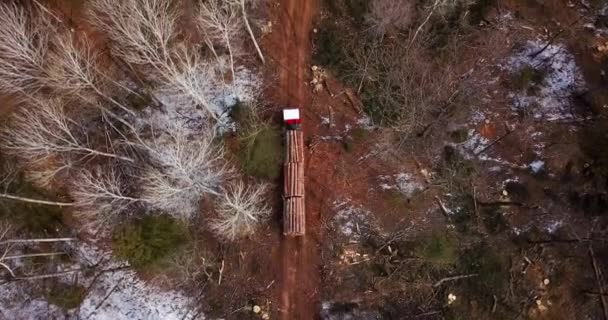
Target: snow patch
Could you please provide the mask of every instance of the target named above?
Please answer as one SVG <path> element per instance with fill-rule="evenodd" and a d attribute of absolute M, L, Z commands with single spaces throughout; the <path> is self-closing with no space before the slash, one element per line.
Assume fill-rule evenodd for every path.
<path fill-rule="evenodd" d="M 85 299 L 81 305 L 79 314 L 81 318 L 104 320 L 134 319 L 167 320 L 193 319 L 194 314 L 190 314 L 188 306 L 190 303 L 189 299 L 174 291 L 163 291 L 148 285 L 139 279 L 133 271 L 125 270 L 103 273 L 97 281 L 93 290 Z M 108 295 L 107 299 L 102 301 Z"/>
<path fill-rule="evenodd" d="M 513 183 L 518 183 L 520 180 L 520 178 L 516 176 L 515 177 L 506 179 L 502 182 L 502 187 L 503 189 L 508 185 L 506 184 Z"/>
<path fill-rule="evenodd" d="M 219 132 L 225 132 L 235 130 L 234 125 L 229 117 L 230 110 L 238 103 L 248 104 L 255 102 L 258 97 L 261 82 L 260 75 L 242 66 L 236 67 L 233 81 L 228 82 L 224 79 L 224 75 L 230 73 L 230 68 L 225 58 L 219 58 L 216 64 L 207 64 L 193 72 L 183 76 L 195 84 L 195 92 L 207 101 L 207 106 L 215 115 L 218 119 L 217 127 Z M 144 117 L 140 126 L 149 125 L 155 130 L 169 130 L 173 127 L 179 127 L 189 130 L 193 134 L 199 133 L 208 124 L 209 116 L 202 106 L 192 98 L 192 96 L 175 87 L 158 88 L 153 94 L 163 105 L 163 109 L 149 107 L 144 110 Z"/>
<path fill-rule="evenodd" d="M 356 302 L 350 303 L 351 307 L 347 308 L 344 308 L 344 302 L 330 302 L 326 301 L 322 303 L 322 307 L 320 313 L 320 320 L 348 320 L 352 319 L 365 320 L 374 320 L 382 318 L 381 314 L 375 310 L 366 310 L 359 306 Z"/>
<path fill-rule="evenodd" d="M 338 231 L 344 236 L 355 241 L 360 239 L 363 229 L 369 229 L 369 218 L 371 214 L 370 212 L 360 207 L 353 206 L 349 201 L 333 201 L 334 208 L 337 212 L 334 218 L 334 223 L 337 227 Z"/>
<path fill-rule="evenodd" d="M 329 117 L 320 117 L 321 119 L 321 124 L 324 125 L 332 125 Z"/>
<path fill-rule="evenodd" d="M 509 94 L 513 102 L 513 110 L 531 112 L 534 117 L 538 119 L 553 120 L 573 118 L 570 106 L 573 93 L 582 90 L 584 86 L 584 80 L 572 54 L 567 50 L 563 44 L 553 44 L 547 45 L 545 40 L 528 41 L 522 49 L 509 59 L 506 68 L 513 73 L 521 72 L 525 67 L 532 67 L 537 70 L 543 71 L 544 77 L 539 86 L 538 93 L 534 95 L 527 92 L 518 92 Z"/>
<path fill-rule="evenodd" d="M 139 279 L 135 272 L 129 269 L 126 263 L 111 259 L 110 253 L 94 245 L 82 242 L 73 248 L 77 262 L 69 265 L 58 265 L 54 271 L 82 269 L 90 270 L 95 265 L 94 272 L 78 273 L 78 284 L 86 288 L 92 287 L 79 308 L 72 310 L 63 310 L 51 304 L 38 294 L 35 283 L 30 287 L 23 282 L 12 282 L 4 284 L 0 293 L 0 319 L 68 319 L 72 318 L 98 320 L 166 320 L 195 319 L 190 307 L 192 300 L 176 291 L 160 289 Z M 57 278 L 61 282 L 73 284 L 75 274 L 68 274 Z"/>
<path fill-rule="evenodd" d="M 78 316 L 83 319 L 111 320 L 134 319 L 167 320 L 190 319 L 194 318 L 189 309 L 190 300 L 178 292 L 171 290 L 163 290 L 150 285 L 139 279 L 135 272 L 127 268 L 125 263 L 111 259 L 111 253 L 91 244 L 80 243 L 77 248 L 78 258 L 83 266 L 97 265 L 97 270 L 109 270 L 99 276 L 93 285 L 90 292 L 84 300 L 79 309 Z M 81 281 L 86 287 L 92 283 L 94 275 L 91 275 Z"/>
<path fill-rule="evenodd" d="M 555 233 L 558 229 L 564 225 L 563 221 L 559 220 L 557 221 L 552 221 L 545 225 L 545 230 L 551 234 Z"/>
<path fill-rule="evenodd" d="M 478 124 L 484 122 L 487 118 L 485 113 L 481 111 L 477 110 L 474 110 L 472 114 L 470 119 L 472 124 Z"/>
<path fill-rule="evenodd" d="M 398 173 L 400 174 L 379 176 L 379 180 L 381 181 L 380 186 L 383 190 L 395 190 L 402 194 L 408 198 L 411 198 L 416 192 L 424 189 L 424 185 L 419 179 L 408 173 Z"/>
<path fill-rule="evenodd" d="M 466 159 L 471 159 L 481 153 L 489 145 L 490 141 L 479 133 L 474 129 L 469 129 L 467 135 L 467 140 L 461 143 L 455 144 L 454 145 Z"/>
<path fill-rule="evenodd" d="M 532 162 L 528 165 L 528 166 L 532 172 L 536 174 L 540 172 L 544 169 L 545 165 L 545 162 L 541 160 L 536 160 Z"/>
<path fill-rule="evenodd" d="M 366 116 L 360 117 L 362 118 L 357 119 L 357 122 L 358 126 L 364 129 L 369 130 L 375 129 L 377 127 L 373 124 L 372 119 Z"/>
<path fill-rule="evenodd" d="M 2 285 L 2 290 L 0 290 L 0 319 L 28 320 L 33 319 L 39 320 L 48 319 L 60 319 L 64 317 L 64 312 L 59 308 L 50 304 L 45 300 L 41 298 L 36 298 L 30 295 L 28 286 L 21 282 L 10 282 Z"/>

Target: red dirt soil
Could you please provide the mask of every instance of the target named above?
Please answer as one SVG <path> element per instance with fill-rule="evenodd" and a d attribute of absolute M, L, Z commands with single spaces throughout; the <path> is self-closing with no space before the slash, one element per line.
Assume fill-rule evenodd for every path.
<path fill-rule="evenodd" d="M 310 35 L 312 31 L 313 17 L 317 10 L 316 1 L 282 0 L 276 4 L 272 4 L 271 13 L 275 31 L 270 36 L 266 44 L 276 49 L 269 54 L 278 78 L 276 87 L 273 91 L 278 107 L 295 106 L 303 108 L 304 118 L 311 101 L 310 92 L 306 85 L 307 73 L 310 65 L 311 49 L 311 40 Z M 319 210 L 313 205 L 318 200 L 309 196 L 306 200 L 307 212 L 307 233 L 305 237 L 291 238 L 284 237 L 281 244 L 280 259 L 282 268 L 280 285 L 278 287 L 280 299 L 279 315 L 281 319 L 313 319 L 317 317 L 318 311 L 318 286 L 319 282 L 318 269 L 319 260 L 317 247 L 319 230 Z M 306 136 L 306 124 L 304 124 L 304 131 Z M 309 184 L 307 190 L 311 189 Z"/>

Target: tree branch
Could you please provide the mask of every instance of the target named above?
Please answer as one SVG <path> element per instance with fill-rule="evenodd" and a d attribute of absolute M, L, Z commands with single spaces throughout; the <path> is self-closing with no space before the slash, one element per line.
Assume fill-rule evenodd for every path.
<path fill-rule="evenodd" d="M 59 202 L 41 200 L 29 198 L 18 196 L 6 194 L 0 194 L 0 198 L 8 199 L 13 200 L 31 203 L 39 204 L 43 205 L 60 206 L 60 207 L 67 206 L 71 206 L 75 205 L 73 203 Z"/>
<path fill-rule="evenodd" d="M 477 273 L 472 273 L 474 274 L 461 275 L 443 278 L 434 284 L 433 283 L 433 287 L 438 287 L 444 283 L 447 282 L 452 281 L 469 278 L 478 276 L 478 274 Z"/>
<path fill-rule="evenodd" d="M 264 65 L 265 63 L 265 59 L 259 46 L 254 35 L 250 25 L 248 19 L 245 6 L 245 0 L 240 0 L 240 5 L 243 16 L 244 22 L 247 30 L 253 42 L 259 57 L 261 60 Z"/>

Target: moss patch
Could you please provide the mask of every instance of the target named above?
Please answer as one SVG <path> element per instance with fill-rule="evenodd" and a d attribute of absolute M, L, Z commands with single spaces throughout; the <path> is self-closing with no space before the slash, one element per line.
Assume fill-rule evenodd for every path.
<path fill-rule="evenodd" d="M 465 128 L 461 129 L 460 129 L 450 132 L 449 134 L 451 141 L 455 143 L 464 143 L 468 138 L 468 130 Z"/>
<path fill-rule="evenodd" d="M 114 230 L 112 238 L 113 253 L 119 258 L 126 260 L 133 266 L 139 269 L 153 265 L 187 241 L 188 235 L 188 230 L 184 224 L 167 215 L 161 215 L 159 216 L 147 216 L 141 219 L 118 227 Z"/>
<path fill-rule="evenodd" d="M 243 166 L 248 175 L 261 178 L 276 179 L 280 176 L 281 168 L 281 164 L 283 160 L 283 154 L 282 139 L 280 131 L 272 125 L 261 130 L 248 138 L 244 152 L 241 158 Z"/>
<path fill-rule="evenodd" d="M 335 71 L 340 71 L 345 55 L 343 42 L 338 35 L 338 30 L 330 25 L 322 27 L 315 37 L 315 44 L 316 46 L 313 58 L 316 63 L 330 68 Z"/>
<path fill-rule="evenodd" d="M 439 234 L 433 234 L 428 240 L 418 245 L 415 251 L 417 256 L 418 256 L 433 264 L 440 265 L 449 265 L 455 263 L 457 260 L 457 250 L 455 241 L 448 236 Z"/>
<path fill-rule="evenodd" d="M 469 291 L 483 297 L 491 293 L 499 294 L 505 287 L 509 276 L 507 269 L 502 258 L 494 253 L 492 248 L 485 244 L 480 244 L 466 251 L 460 256 L 459 262 L 460 268 L 464 274 L 474 273 L 478 275 L 471 280 L 465 282 L 468 286 Z"/>
<path fill-rule="evenodd" d="M 243 169 L 247 174 L 254 177 L 276 180 L 280 175 L 283 158 L 283 135 L 280 129 L 261 117 L 258 113 L 254 106 L 245 105 L 238 103 L 231 111 L 230 115 L 236 124 L 238 135 L 238 150 L 235 150 L 235 154 Z"/>
<path fill-rule="evenodd" d="M 363 128 L 354 128 L 353 130 L 352 128 L 351 135 L 352 137 L 355 142 L 360 142 L 366 139 L 369 135 L 369 131 Z"/>

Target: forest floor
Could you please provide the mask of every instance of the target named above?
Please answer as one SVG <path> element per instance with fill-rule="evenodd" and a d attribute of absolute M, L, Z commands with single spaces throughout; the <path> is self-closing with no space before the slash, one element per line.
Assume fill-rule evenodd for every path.
<path fill-rule="evenodd" d="M 606 116 L 608 101 L 608 19 L 608 5 L 562 0 L 535 1 L 495 0 L 480 24 L 448 35 L 456 38 L 454 52 L 438 52 L 428 59 L 449 59 L 448 67 L 432 74 L 436 78 L 457 74 L 446 90 L 459 89 L 453 93 L 458 99 L 424 120 L 423 131 L 406 140 L 402 131 L 375 123 L 365 102 L 365 90 L 379 80 L 368 74 L 354 83 L 335 66 L 319 64 L 320 35 L 330 29 L 345 37 L 356 28 L 356 19 L 336 12 L 341 7 L 368 1 L 342 0 L 277 0 L 258 7 L 251 14 L 267 63 L 260 67 L 254 55 L 237 58 L 266 78 L 260 104 L 269 107 L 264 115 L 279 129 L 281 109 L 294 106 L 302 110 L 306 149 L 306 236 L 288 239 L 281 234 L 281 177 L 265 180 L 272 185 L 273 218 L 248 239 L 226 245 L 211 235 L 201 214 L 190 223 L 191 242 L 189 249 L 197 271 L 177 285 L 174 270 L 129 271 L 128 280 L 151 283 L 150 292 L 177 291 L 175 301 L 191 300 L 183 318 L 266 319 L 481 319 L 605 319 L 605 275 L 608 271 L 608 182 L 608 122 Z M 77 31 L 87 26 L 78 8 L 80 1 L 48 0 L 72 18 Z M 107 286 L 100 289 L 100 297 L 114 294 L 112 300 L 123 299 Z M 143 293 L 144 309 L 164 299 L 162 295 L 149 302 Z M 337 52 L 337 60 L 351 58 L 356 52 Z M 364 48 L 364 38 L 353 38 L 357 47 Z M 237 134 L 226 137 L 229 148 Z M 0 108 L 0 115 L 11 108 Z"/>
<path fill-rule="evenodd" d="M 602 308 L 597 295 L 578 300 L 574 290 L 593 291 L 597 284 L 592 276 L 594 270 L 585 245 L 572 239 L 591 237 L 588 230 L 600 232 L 603 227 L 603 191 L 593 191 L 604 162 L 591 153 L 585 141 L 600 139 L 591 132 L 604 126 L 602 105 L 606 103 L 600 64 L 597 47 L 605 38 L 588 28 L 594 14 L 581 5 L 552 1 L 543 4 L 502 1 L 487 14 L 487 24 L 463 39 L 459 63 L 451 66 L 474 94 L 460 109 L 440 115 L 429 136 L 400 149 L 394 132 L 372 125 L 354 88 L 345 85 L 331 68 L 316 65 L 311 58 L 311 42 L 333 16 L 323 4 L 281 1 L 271 6 L 272 35 L 264 41 L 277 76 L 268 76 L 272 88 L 267 89 L 270 102 L 278 107 L 295 106 L 302 108 L 307 148 L 307 236 L 303 239 L 282 241 L 281 259 L 283 265 L 280 314 L 283 319 L 312 319 L 320 309 L 323 319 L 362 318 L 449 318 L 465 313 L 472 319 L 515 317 L 538 319 L 571 319 L 578 307 L 595 319 Z M 509 297 L 479 295 L 480 284 L 488 279 L 458 281 L 436 288 L 430 282 L 463 273 L 464 267 L 445 268 L 425 264 L 423 272 L 408 260 L 422 260 L 418 247 L 433 240 L 440 233 L 456 239 L 458 252 L 485 252 L 476 245 L 488 246 L 494 254 L 479 259 L 500 260 L 492 278 L 495 290 L 506 284 L 510 289 Z M 436 178 L 442 170 L 446 146 L 453 147 L 474 170 L 467 189 L 471 207 L 462 210 Z M 546 71 L 530 114 L 522 116 L 513 106 L 519 95 L 511 84 L 523 62 Z M 459 297 L 458 304 L 445 304 L 448 293 Z M 575 247 L 583 250 L 576 258 L 568 253 Z M 588 167 L 592 162 L 598 172 L 590 173 Z M 309 22 L 316 9 L 315 25 Z M 600 271 L 607 267 L 602 256 Z M 575 270 L 580 276 L 565 275 Z"/>

